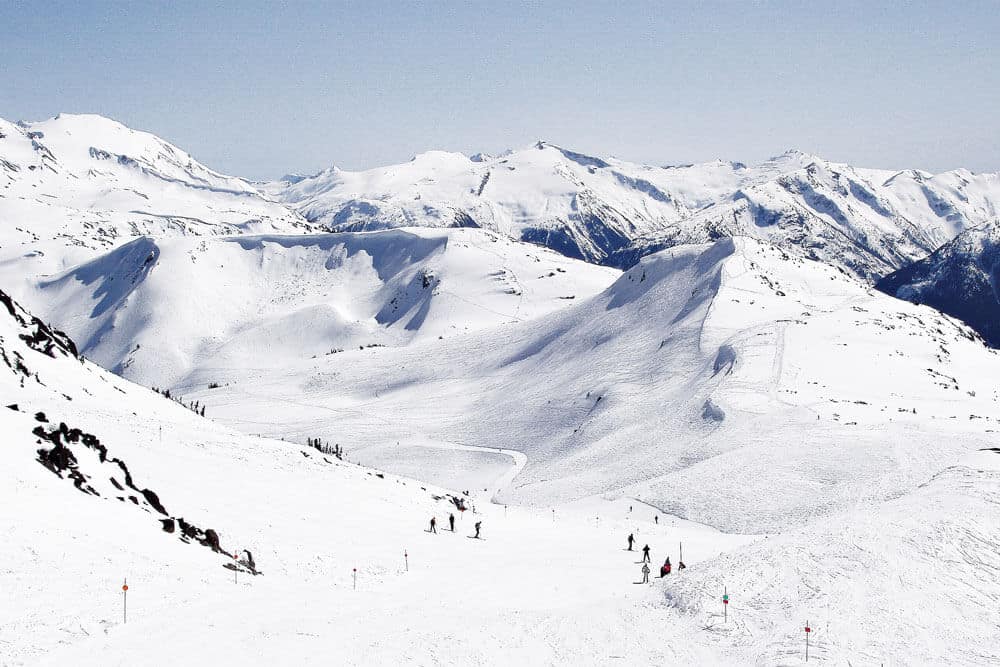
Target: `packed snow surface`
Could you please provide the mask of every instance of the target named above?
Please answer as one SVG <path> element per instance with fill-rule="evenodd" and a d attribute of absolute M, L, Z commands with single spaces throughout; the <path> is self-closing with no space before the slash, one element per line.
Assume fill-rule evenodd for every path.
<path fill-rule="evenodd" d="M 163 664 L 180 653 L 191 663 L 433 664 L 610 664 L 801 664 L 805 623 L 813 625 L 811 659 L 835 662 L 906 664 L 984 664 L 998 659 L 992 610 L 999 595 L 1000 458 L 993 452 L 938 450 L 937 472 L 889 500 L 859 502 L 832 517 L 804 517 L 780 535 L 728 534 L 672 516 L 626 495 L 612 501 L 595 497 L 561 506 L 529 508 L 488 503 L 512 475 L 467 496 L 348 463 L 301 445 L 240 435 L 146 389 L 140 388 L 76 357 L 72 344 L 10 302 L 0 313 L 1 385 L 7 406 L 0 413 L 7 444 L 0 509 L 6 601 L 0 608 L 0 658 L 4 664 Z M 759 503 L 811 490 L 775 488 L 764 481 L 756 486 Z M 642 584 L 640 548 L 650 545 L 653 584 Z M 655 579 L 667 555 L 677 568 L 682 552 L 688 569 Z M 191 535 L 164 530 L 166 521 L 196 525 Z M 51 468 L 65 449 L 74 454 L 67 468 Z M 721 595 L 725 590 L 731 601 L 723 621 Z M 635 552 L 625 550 L 629 533 L 636 537 Z M 428 532 L 430 517 L 437 517 L 437 534 Z M 456 531 L 448 530 L 448 514 L 456 515 Z M 469 538 L 480 521 L 482 539 Z"/>

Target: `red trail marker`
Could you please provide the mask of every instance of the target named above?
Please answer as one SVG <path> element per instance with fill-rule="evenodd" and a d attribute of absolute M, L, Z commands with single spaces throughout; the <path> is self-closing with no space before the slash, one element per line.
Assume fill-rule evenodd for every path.
<path fill-rule="evenodd" d="M 807 621 L 805 627 L 806 644 L 805 661 L 808 662 L 809 656 L 809 639 L 811 631 L 808 620 Z"/>

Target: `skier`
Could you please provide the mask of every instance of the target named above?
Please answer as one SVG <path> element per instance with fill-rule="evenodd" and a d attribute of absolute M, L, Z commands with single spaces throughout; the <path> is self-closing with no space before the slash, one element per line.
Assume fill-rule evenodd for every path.
<path fill-rule="evenodd" d="M 649 556 L 650 548 L 648 544 L 644 546 L 643 551 L 643 562 L 650 562 L 650 554 Z"/>
<path fill-rule="evenodd" d="M 634 535 L 630 533 L 627 539 L 628 545 L 628 549 L 626 550 L 632 551 L 633 549 Z"/>
<path fill-rule="evenodd" d="M 654 522 L 658 525 L 658 516 L 657 514 L 654 518 Z"/>
<path fill-rule="evenodd" d="M 686 569 L 686 566 L 682 560 L 680 560 L 678 566 L 678 570 L 681 570 Z"/>
<path fill-rule="evenodd" d="M 480 535 L 481 521 L 477 521 L 475 524 L 475 538 L 480 538 Z"/>
<path fill-rule="evenodd" d="M 451 533 L 455 531 L 455 518 L 453 513 L 449 513 L 449 519 Z"/>
<path fill-rule="evenodd" d="M 671 573 L 672 567 L 668 556 L 665 562 L 661 567 L 660 572 L 660 577 L 662 578 L 667 575 Z"/>
<path fill-rule="evenodd" d="M 429 532 L 437 534 L 436 533 L 436 517 L 432 517 L 430 521 L 430 528 Z"/>
<path fill-rule="evenodd" d="M 649 583 L 649 577 L 650 569 L 648 565 L 644 561 L 642 569 L 643 579 L 642 583 Z"/>

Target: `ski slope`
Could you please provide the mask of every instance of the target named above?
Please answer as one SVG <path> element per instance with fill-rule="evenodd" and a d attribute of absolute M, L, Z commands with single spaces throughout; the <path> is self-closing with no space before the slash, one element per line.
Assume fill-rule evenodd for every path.
<path fill-rule="evenodd" d="M 837 270 L 750 239 L 726 240 L 711 245 L 680 248 L 651 255 L 596 297 L 541 318 L 448 341 L 431 340 L 401 348 L 361 350 L 304 361 L 246 382 L 238 371 L 213 373 L 221 388 L 207 389 L 209 374 L 194 375 L 181 392 L 208 403 L 215 416 L 243 431 L 300 441 L 319 436 L 344 445 L 358 460 L 411 474 L 442 484 L 482 463 L 441 452 L 431 459 L 417 442 L 426 440 L 524 452 L 527 463 L 500 501 L 544 507 L 600 494 L 633 495 L 670 513 L 736 533 L 783 532 L 811 518 L 888 500 L 910 491 L 965 453 L 994 443 L 999 396 L 992 380 L 1000 361 L 968 328 L 930 309 L 891 299 Z M 762 502 L 761 489 L 783 489 Z"/>
<path fill-rule="evenodd" d="M 1000 459 L 995 452 L 972 452 L 945 463 L 927 482 L 885 503 L 864 503 L 833 517 L 816 516 L 779 535 L 728 534 L 665 514 L 637 500 L 592 498 L 550 508 L 503 507 L 472 489 L 474 511 L 456 512 L 447 490 L 342 462 L 299 445 L 238 434 L 146 389 L 133 385 L 77 358 L 69 341 L 11 303 L 0 311 L 0 388 L 17 409 L 0 408 L 9 447 L 1 475 L 0 544 L 8 602 L 0 607 L 0 664 L 162 664 L 179 656 L 196 663 L 399 664 L 492 665 L 514 660 L 530 663 L 801 664 L 804 620 L 815 626 L 811 658 L 827 662 L 906 664 L 971 664 L 998 660 L 991 611 L 998 594 L 997 556 Z M 98 436 L 110 459 L 104 464 L 82 443 L 67 443 L 90 494 L 38 463 L 35 429 L 52 430 L 57 419 Z M 160 520 L 169 514 L 215 530 L 226 552 L 241 550 L 236 573 L 227 554 L 163 531 Z M 687 569 L 643 586 L 639 553 L 624 550 L 628 533 L 651 547 L 653 576 L 667 554 L 677 563 L 682 545 Z M 111 479 L 155 491 L 166 515 L 143 501 L 118 500 Z M 727 623 L 720 619 L 722 589 L 732 596 Z M 131 482 L 122 477 L 111 457 L 127 462 Z M 482 540 L 469 539 L 474 521 L 482 521 Z M 446 531 L 448 512 L 457 514 L 456 533 Z M 438 535 L 425 532 L 430 516 L 438 517 Z M 128 578 L 127 621 L 120 585 Z"/>

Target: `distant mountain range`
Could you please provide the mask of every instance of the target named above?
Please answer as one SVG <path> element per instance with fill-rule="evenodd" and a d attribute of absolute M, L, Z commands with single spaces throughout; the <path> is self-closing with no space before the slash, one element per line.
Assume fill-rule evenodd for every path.
<path fill-rule="evenodd" d="M 543 141 L 531 147 L 495 156 L 426 152 L 403 164 L 351 173 L 334 167 L 307 178 L 297 177 L 262 188 L 312 221 L 334 231 L 358 231 L 403 226 L 477 226 L 552 248 L 572 257 L 627 269 L 642 256 L 663 248 L 733 236 L 748 236 L 804 251 L 808 257 L 835 264 L 869 283 L 926 255 L 961 232 L 995 218 L 1000 210 L 1000 176 L 958 170 L 938 175 L 912 170 L 900 172 L 854 168 L 792 150 L 756 166 L 722 161 L 661 168 L 583 155 Z"/>
<path fill-rule="evenodd" d="M 586 155 L 544 141 L 499 155 L 426 152 L 406 163 L 353 172 L 332 167 L 312 176 L 290 175 L 277 182 L 255 183 L 215 172 L 164 140 L 99 116 L 63 114 L 45 122 L 0 124 L 0 280 L 23 297 L 34 280 L 66 270 L 136 237 L 362 232 L 401 227 L 477 227 L 515 240 L 548 247 L 568 257 L 622 269 L 632 267 L 644 256 L 666 248 L 738 236 L 752 237 L 833 266 L 870 284 L 923 260 L 962 233 L 996 223 L 1000 209 L 1000 175 L 957 170 L 935 175 L 916 170 L 894 171 L 856 168 L 792 150 L 757 165 L 718 161 L 695 165 L 651 166 Z M 983 310 L 988 292 L 971 293 L 954 285 L 955 273 L 938 270 L 920 280 L 924 300 L 971 323 L 995 344 L 996 312 Z M 970 257 L 976 241 L 959 241 L 965 251 L 944 253 Z M 904 281 L 905 272 L 882 284 L 887 289 Z"/>

